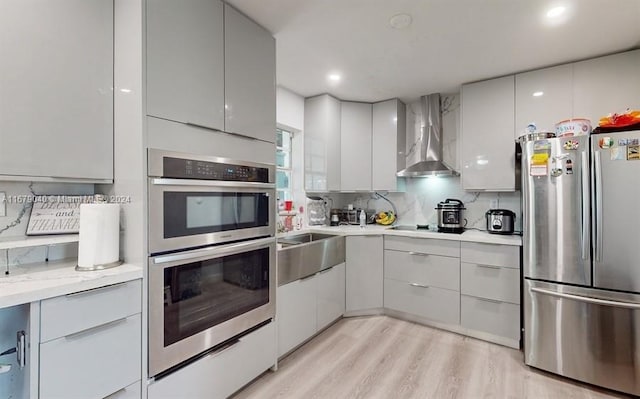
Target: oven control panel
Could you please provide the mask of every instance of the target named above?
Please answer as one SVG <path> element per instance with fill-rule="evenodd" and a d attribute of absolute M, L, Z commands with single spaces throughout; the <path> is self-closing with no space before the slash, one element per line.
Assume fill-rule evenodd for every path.
<path fill-rule="evenodd" d="M 169 178 L 209 180 L 254 182 L 269 183 L 269 172 L 267 168 L 263 168 L 251 166 L 230 164 L 170 157 L 163 157 L 163 176 Z"/>

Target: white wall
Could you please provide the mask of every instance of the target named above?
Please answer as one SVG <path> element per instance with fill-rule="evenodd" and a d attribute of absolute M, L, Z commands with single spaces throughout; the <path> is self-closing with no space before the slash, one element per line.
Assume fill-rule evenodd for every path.
<path fill-rule="evenodd" d="M 283 128 L 293 129 L 296 131 L 302 131 L 304 126 L 304 98 L 301 96 L 285 88 L 278 86 L 276 93 L 276 110 L 277 114 L 276 116 L 277 124 Z"/>

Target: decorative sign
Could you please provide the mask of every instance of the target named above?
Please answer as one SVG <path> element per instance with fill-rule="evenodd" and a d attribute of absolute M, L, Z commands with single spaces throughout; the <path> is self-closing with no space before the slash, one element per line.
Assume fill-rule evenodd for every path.
<path fill-rule="evenodd" d="M 50 196 L 36 196 L 33 200 L 33 204 L 26 232 L 27 235 L 69 234 L 78 233 L 80 224 L 80 205 L 83 203 L 94 203 L 94 195 L 82 196 L 48 195 Z"/>

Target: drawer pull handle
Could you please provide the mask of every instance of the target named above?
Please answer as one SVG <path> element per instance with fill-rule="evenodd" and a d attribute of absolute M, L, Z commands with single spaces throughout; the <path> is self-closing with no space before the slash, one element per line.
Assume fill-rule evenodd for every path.
<path fill-rule="evenodd" d="M 422 288 L 429 288 L 429 286 L 427 285 L 416 283 L 409 283 L 410 286 Z"/>
<path fill-rule="evenodd" d="M 316 276 L 317 273 L 314 273 L 312 274 L 299 279 L 298 281 L 302 282 L 303 281 L 310 279 Z"/>
<path fill-rule="evenodd" d="M 319 274 L 323 274 L 328 272 L 332 270 L 335 266 L 332 266 L 326 269 L 321 270 L 319 273 Z"/>
<path fill-rule="evenodd" d="M 116 391 L 111 394 L 110 394 L 103 399 L 114 399 L 121 394 L 125 392 L 126 392 L 126 388 L 123 388 Z"/>
<path fill-rule="evenodd" d="M 494 270 L 498 269 L 498 270 L 502 268 L 498 266 L 485 265 L 481 264 L 477 264 L 478 267 L 490 269 L 494 269 Z"/>
<path fill-rule="evenodd" d="M 80 338 L 84 336 L 92 334 L 112 327 L 119 324 L 126 323 L 128 317 L 125 317 L 120 319 L 109 322 L 96 326 L 65 336 L 65 339 L 72 340 Z"/>
<path fill-rule="evenodd" d="M 476 299 L 487 302 L 498 304 L 502 304 L 503 302 L 504 301 L 494 300 L 495 299 L 481 298 L 477 297 Z"/>
<path fill-rule="evenodd" d="M 429 256 L 429 254 L 425 253 L 411 251 L 410 250 L 409 255 L 420 256 Z"/>
<path fill-rule="evenodd" d="M 123 283 L 119 283 L 102 287 L 100 287 L 93 289 L 86 290 L 68 294 L 65 296 L 68 298 L 76 297 L 77 296 L 88 295 L 99 292 L 111 290 L 120 288 L 126 285 L 128 283 L 126 282 L 121 282 Z"/>
<path fill-rule="evenodd" d="M 233 341 L 216 350 L 212 352 L 205 357 L 209 358 L 212 357 L 216 357 L 236 346 L 237 344 L 241 342 L 240 339 L 237 339 Z"/>

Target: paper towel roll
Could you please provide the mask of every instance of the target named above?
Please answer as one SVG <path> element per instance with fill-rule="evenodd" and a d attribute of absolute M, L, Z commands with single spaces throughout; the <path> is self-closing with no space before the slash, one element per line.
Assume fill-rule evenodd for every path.
<path fill-rule="evenodd" d="M 96 266 L 110 264 L 119 261 L 119 204 L 80 204 L 80 220 L 78 254 L 78 264 L 79 268 L 93 268 Z"/>

